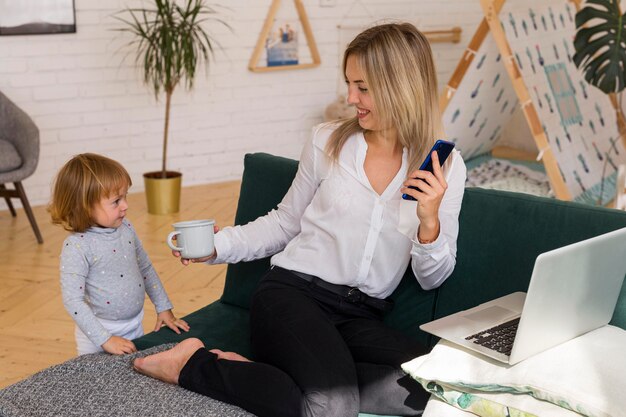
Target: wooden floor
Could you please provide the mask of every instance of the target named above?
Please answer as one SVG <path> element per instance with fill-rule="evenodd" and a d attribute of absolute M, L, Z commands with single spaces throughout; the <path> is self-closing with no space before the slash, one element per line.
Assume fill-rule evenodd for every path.
<path fill-rule="evenodd" d="M 73 334 L 73 321 L 63 308 L 60 292 L 58 267 L 61 245 L 67 234 L 61 227 L 52 225 L 44 205 L 33 209 L 43 236 L 44 245 L 38 244 L 23 210 L 19 209 L 14 219 L 8 211 L 0 211 L 0 228 L 2 235 L 0 242 L 0 388 L 10 385 L 42 369 L 76 356 Z M 231 182 L 184 188 L 182 192 L 180 213 L 169 215 L 149 215 L 146 210 L 145 195 L 141 193 L 129 195 L 129 208 L 127 217 L 133 224 L 163 283 L 174 306 L 174 313 L 178 316 L 184 316 L 217 299 L 221 295 L 225 273 L 225 266 L 191 265 L 185 268 L 173 257 L 165 242 L 172 223 L 181 220 L 213 218 L 220 227 L 233 224 L 239 191 L 240 182 Z M 155 324 L 156 316 L 152 303 L 146 297 L 144 327 L 147 333 Z"/>

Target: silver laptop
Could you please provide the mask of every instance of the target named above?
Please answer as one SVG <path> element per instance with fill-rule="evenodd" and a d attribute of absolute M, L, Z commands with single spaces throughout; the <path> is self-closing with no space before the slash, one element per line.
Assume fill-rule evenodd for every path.
<path fill-rule="evenodd" d="M 538 353 L 605 325 L 611 320 L 626 272 L 626 228 L 618 230 L 541 254 L 537 257 L 527 293 L 517 292 L 431 322 L 421 325 L 422 330 L 495 359 L 512 365 Z"/>

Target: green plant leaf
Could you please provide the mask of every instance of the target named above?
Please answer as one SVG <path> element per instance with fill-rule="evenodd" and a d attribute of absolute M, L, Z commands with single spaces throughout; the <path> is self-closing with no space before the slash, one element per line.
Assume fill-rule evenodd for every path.
<path fill-rule="evenodd" d="M 152 8 L 127 8 L 114 16 L 123 26 L 115 30 L 130 33 L 134 37 L 125 47 L 136 50 L 135 64 L 142 69 L 144 83 L 150 87 L 157 99 L 163 91 L 166 95 L 166 112 L 163 145 L 162 169 L 165 177 L 169 119 L 169 105 L 172 93 L 181 82 L 188 89 L 193 88 L 197 68 L 201 62 L 208 71 L 209 64 L 216 42 L 205 29 L 206 25 L 217 23 L 231 29 L 225 21 L 212 17 L 217 13 L 215 9 L 206 5 L 203 0 L 185 0 L 185 5 L 178 5 L 175 0 L 153 0 Z M 119 14 L 130 15 L 125 18 Z"/>
<path fill-rule="evenodd" d="M 586 0 L 585 7 L 576 14 L 576 23 L 577 31 L 574 41 L 575 52 L 573 60 L 577 67 L 582 69 L 587 82 L 595 86 L 607 94 L 620 92 L 626 87 L 626 17 L 621 14 L 618 0 Z"/>

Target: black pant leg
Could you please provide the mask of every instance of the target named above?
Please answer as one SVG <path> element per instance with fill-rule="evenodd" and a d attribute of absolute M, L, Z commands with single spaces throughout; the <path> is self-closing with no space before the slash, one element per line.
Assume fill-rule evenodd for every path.
<path fill-rule="evenodd" d="M 197 351 L 184 366 L 179 377 L 179 385 L 187 389 L 223 402 L 235 405 L 247 410 L 260 417 L 291 417 L 300 416 L 302 395 L 300 389 L 288 375 L 276 367 L 258 362 L 242 362 L 227 360 L 218 360 L 216 355 L 203 348 Z"/>
<path fill-rule="evenodd" d="M 264 280 L 255 294 L 251 307 L 251 342 L 255 360 L 261 362 L 243 362 L 220 360 L 205 349 L 201 349 L 193 355 L 181 372 L 179 379 L 180 385 L 191 390 L 241 407 L 261 417 L 356 417 L 359 412 L 359 394 L 356 370 L 352 357 L 343 339 L 328 316 L 329 312 L 312 297 L 306 283 L 290 276 Z M 269 275 L 281 275 L 275 271 Z"/>
<path fill-rule="evenodd" d="M 251 337 L 252 347 L 255 358 L 285 371 L 295 382 L 302 392 L 302 416 L 313 417 L 356 417 L 359 412 L 359 396 L 356 370 L 351 354 L 332 320 L 329 319 L 330 312 L 324 304 L 316 300 L 306 282 L 291 276 L 283 276 L 279 270 L 263 282 L 254 297 L 251 308 Z"/>
<path fill-rule="evenodd" d="M 407 416 L 420 415 L 430 395 L 421 386 L 401 369 L 400 365 L 428 352 L 425 346 L 396 330 L 388 327 L 381 321 L 365 319 L 352 319 L 339 324 L 338 328 L 350 350 L 356 363 L 359 385 L 361 404 L 360 411 L 375 414 L 393 414 Z"/>

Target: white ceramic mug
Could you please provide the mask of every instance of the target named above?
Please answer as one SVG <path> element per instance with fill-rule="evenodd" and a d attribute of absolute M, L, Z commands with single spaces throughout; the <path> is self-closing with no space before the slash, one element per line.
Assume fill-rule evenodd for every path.
<path fill-rule="evenodd" d="M 168 246 L 173 250 L 179 251 L 182 257 L 188 259 L 193 259 L 207 257 L 213 254 L 214 250 L 214 220 L 192 220 L 180 222 L 173 224 L 175 231 L 168 234 L 167 241 Z M 177 245 L 174 244 L 172 240 L 175 235 Z"/>

